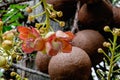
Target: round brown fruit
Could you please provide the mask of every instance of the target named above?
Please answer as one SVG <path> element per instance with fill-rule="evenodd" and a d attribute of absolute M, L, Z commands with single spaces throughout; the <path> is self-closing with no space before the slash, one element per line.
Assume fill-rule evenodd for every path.
<path fill-rule="evenodd" d="M 73 38 L 72 45 L 75 46 L 76 46 L 86 51 L 90 58 L 93 66 L 97 64 L 103 59 L 103 55 L 97 52 L 98 48 L 103 48 L 103 45 L 102 45 L 105 40 L 103 36 L 97 31 L 93 30 L 84 30 L 77 32 L 74 39 Z"/>
<path fill-rule="evenodd" d="M 113 16 L 112 7 L 109 3 L 103 0 L 99 1 L 98 3 L 90 4 L 84 4 L 79 11 L 78 15 L 79 23 L 83 26 L 85 26 L 82 28 L 91 29 L 99 30 L 103 29 L 104 26 L 110 24 L 111 21 Z"/>
<path fill-rule="evenodd" d="M 110 25 L 110 27 L 111 29 L 115 27 L 118 28 L 120 28 L 120 7 L 118 7 L 114 6 L 113 9 L 113 20 Z M 113 38 L 112 34 L 108 33 L 110 34 L 106 33 L 108 34 L 104 37 L 108 38 L 113 39 Z M 118 44 L 120 44 L 120 36 L 118 36 L 117 43 Z"/>
<path fill-rule="evenodd" d="M 48 65 L 51 58 L 52 57 L 46 54 L 43 54 L 43 53 L 39 51 L 40 52 L 37 52 L 35 60 L 35 63 L 38 70 L 44 73 L 48 73 Z"/>
<path fill-rule="evenodd" d="M 63 53 L 61 52 L 57 54 L 58 55 L 52 57 L 50 61 L 48 69 L 51 80 L 88 80 L 89 77 L 91 72 L 91 62 L 89 57 L 85 51 L 77 47 L 72 47 L 72 49 L 71 53 Z"/>
<path fill-rule="evenodd" d="M 118 7 L 114 7 L 112 8 L 113 10 L 113 20 L 111 24 L 111 27 L 120 27 L 120 8 Z"/>
<path fill-rule="evenodd" d="M 63 17 L 58 17 L 57 19 L 66 21 L 67 20 L 73 16 L 74 16 L 74 15 L 76 11 L 76 6 L 77 0 L 47 0 L 47 3 L 52 4 L 54 9 L 57 11 L 62 11 L 63 13 Z"/>
<path fill-rule="evenodd" d="M 91 4 L 96 3 L 102 0 L 77 0 L 80 1 L 81 4 L 88 3 L 86 4 Z"/>

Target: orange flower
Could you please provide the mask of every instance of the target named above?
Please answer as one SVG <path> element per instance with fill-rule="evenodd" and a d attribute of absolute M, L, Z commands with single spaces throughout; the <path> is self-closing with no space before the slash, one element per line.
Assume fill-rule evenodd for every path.
<path fill-rule="evenodd" d="M 22 50 L 26 53 L 32 53 L 34 51 L 34 47 L 33 40 L 32 39 L 28 39 L 24 41 L 22 45 Z"/>
<path fill-rule="evenodd" d="M 24 27 L 20 26 L 19 28 L 18 26 L 18 31 L 20 32 L 19 37 L 22 41 L 23 39 L 22 50 L 26 53 L 32 53 L 34 51 L 42 51 L 42 52 L 44 51 L 48 53 L 48 54 L 52 56 L 56 55 L 59 51 L 66 53 L 69 53 L 72 49 L 72 45 L 70 43 L 74 37 L 73 33 L 69 32 L 71 31 L 66 32 L 60 31 L 60 30 L 55 33 L 54 32 L 50 33 L 48 33 L 47 37 L 43 38 L 40 36 L 36 29 L 32 28 Z"/>
<path fill-rule="evenodd" d="M 33 50 L 38 51 L 43 51 L 45 48 L 45 41 L 46 43 L 45 39 L 44 39 L 40 37 L 38 39 L 37 37 L 35 41 L 34 42 L 34 47 L 35 49 Z"/>
<path fill-rule="evenodd" d="M 31 53 L 39 48 L 38 47 L 40 47 L 41 46 L 40 43 L 42 43 L 43 44 L 42 42 L 39 43 L 38 47 L 36 46 L 36 42 L 38 40 L 42 37 L 39 34 L 36 29 L 31 27 L 32 28 L 24 27 L 24 26 L 20 26 L 16 28 L 18 29 L 18 32 L 20 32 L 19 37 L 21 40 L 23 40 L 22 49 L 25 53 Z M 38 43 L 38 42 L 37 42 Z M 36 48 L 36 49 L 35 49 Z M 39 49 L 40 49 L 40 48 Z M 42 49 L 41 50 L 42 50 Z"/>
<path fill-rule="evenodd" d="M 72 45 L 70 43 L 74 37 L 73 32 L 72 34 L 69 30 L 68 32 L 57 31 L 57 32 L 53 34 L 49 37 L 46 39 L 46 43 L 47 41 L 46 46 L 46 52 L 50 55 L 54 56 L 55 55 L 60 51 L 65 53 L 69 53 L 72 49 Z"/>
<path fill-rule="evenodd" d="M 36 29 L 32 27 L 30 28 L 22 26 L 18 26 L 17 29 L 19 33 L 20 31 L 19 37 L 21 40 L 32 39 L 34 39 L 40 36 Z"/>

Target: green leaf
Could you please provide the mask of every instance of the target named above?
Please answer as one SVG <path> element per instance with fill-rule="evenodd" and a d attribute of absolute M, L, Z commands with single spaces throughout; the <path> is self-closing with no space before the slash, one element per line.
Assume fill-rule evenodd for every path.
<path fill-rule="evenodd" d="M 12 26 L 3 26 L 3 33 L 12 29 L 13 29 Z"/>
<path fill-rule="evenodd" d="M 22 24 L 17 23 L 13 23 L 9 25 L 12 26 L 18 26 Z"/>
<path fill-rule="evenodd" d="M 9 6 L 11 7 L 9 8 L 14 9 L 19 9 L 19 10 L 23 9 L 27 7 L 27 4 L 22 5 L 20 4 L 13 4 Z"/>
<path fill-rule="evenodd" d="M 6 10 L 0 10 L 0 13 L 8 12 Z"/>
<path fill-rule="evenodd" d="M 24 18 L 24 17 L 20 11 L 18 14 L 17 12 L 17 16 L 19 16 L 19 18 Z"/>

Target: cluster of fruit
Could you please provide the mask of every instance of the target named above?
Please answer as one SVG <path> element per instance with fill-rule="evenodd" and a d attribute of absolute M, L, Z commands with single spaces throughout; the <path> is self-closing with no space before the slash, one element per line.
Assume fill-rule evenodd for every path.
<path fill-rule="evenodd" d="M 38 51 L 35 62 L 37 66 L 40 71 L 45 73 L 49 73 L 51 80 L 88 80 L 90 77 L 91 71 L 91 67 L 97 66 L 96 65 L 100 62 L 101 62 L 104 56 L 103 54 L 100 54 L 97 52 L 100 47 L 99 51 L 101 52 L 101 48 L 105 50 L 106 51 L 105 47 L 103 47 L 103 42 L 105 42 L 107 39 L 112 37 L 111 34 L 106 34 L 103 29 L 105 25 L 109 25 L 110 27 L 111 28 L 120 26 L 120 19 L 119 14 L 120 16 L 120 11 L 118 7 L 113 7 L 111 3 L 108 0 L 42 0 L 39 3 L 32 7 L 27 7 L 26 10 L 30 14 L 33 10 L 35 8 L 41 4 L 42 4 L 44 9 L 42 13 L 35 15 L 30 16 L 29 15 L 28 20 L 32 22 L 36 17 L 43 16 L 45 13 L 46 17 L 45 22 L 41 23 L 36 23 L 35 25 L 36 29 L 32 27 L 31 28 L 22 26 L 17 28 L 19 33 L 21 33 L 16 37 L 18 37 L 23 41 L 22 50 L 26 53 L 31 53 L 34 51 Z M 82 31 L 78 31 L 75 35 L 74 37 L 71 32 L 67 32 L 57 31 L 55 33 L 50 25 L 50 19 L 54 20 L 54 21 L 58 22 L 61 27 L 65 26 L 65 22 L 63 21 L 66 21 L 72 17 L 74 17 L 77 7 L 77 5 L 78 1 L 80 1 L 80 8 L 78 12 L 78 23 L 79 29 Z M 15 39 L 17 31 L 15 31 L 15 32 L 11 30 L 1 35 L 2 41 L 1 40 L 2 45 L 1 45 L 4 50 L 9 53 L 8 55 L 15 59 L 16 61 L 21 60 L 21 56 L 20 56 L 13 52 L 21 45 L 15 46 L 14 39 Z M 8 61 L 3 56 L 0 56 L 1 61 L 3 61 L 3 64 L 0 64 L 0 68 L 6 65 Z M 3 24 L 0 20 L 0 32 L 2 29 Z M 13 77 L 18 77 L 16 73 L 11 73 Z M 108 47 L 111 46 L 107 43 L 104 43 L 105 46 L 107 45 Z M 47 33 L 48 34 L 50 35 L 46 38 Z M 51 33 L 49 34 L 48 32 L 52 32 L 52 35 Z M 8 51 L 14 51 L 11 53 Z M 46 53 L 48 54 L 42 54 L 44 53 L 42 52 Z M 55 56 L 50 56 L 50 55 L 54 55 Z M 71 48 L 71 53 L 70 51 Z"/>
<path fill-rule="evenodd" d="M 52 57 L 46 54 L 42 54 L 41 52 L 38 52 L 36 56 L 36 61 L 35 61 L 37 66 L 40 71 L 45 73 L 49 73 L 51 80 L 88 80 L 91 72 L 91 68 L 93 65 L 93 67 L 97 65 L 103 59 L 104 55 L 97 52 L 99 47 L 105 50 L 106 52 L 106 48 L 104 47 L 103 46 L 103 42 L 104 42 L 113 36 L 110 36 L 112 35 L 107 33 L 103 31 L 104 26 L 108 25 L 111 27 L 109 28 L 119 27 L 120 23 L 120 19 L 119 15 L 120 15 L 118 12 L 120 11 L 118 7 L 113 7 L 111 3 L 107 0 L 47 0 L 47 3 L 52 4 L 55 10 L 61 11 L 63 12 L 63 16 L 56 19 L 63 20 L 67 20 L 74 15 L 75 12 L 77 7 L 76 6 L 77 2 L 80 1 L 80 9 L 78 13 L 78 23 L 80 24 L 79 29 L 82 31 L 77 32 L 75 35 L 75 36 L 72 41 L 72 52 L 71 50 L 70 54 L 63 54 L 63 52 L 59 52 L 57 55 L 53 56 Z M 110 46 L 107 44 L 106 44 L 106 45 Z M 81 26 L 82 24 L 82 28 Z"/>
<path fill-rule="evenodd" d="M 93 30 L 82 30 L 84 31 L 79 31 L 73 39 L 72 42 L 73 48 L 72 46 L 72 51 L 69 53 L 68 54 L 60 52 L 56 55 L 52 57 L 46 54 L 42 54 L 41 52 L 38 52 L 36 56 L 36 65 L 37 65 L 39 70 L 43 72 L 48 73 L 48 71 L 50 75 L 52 80 L 56 79 L 59 80 L 80 80 L 78 79 L 84 80 L 88 80 L 89 77 L 91 72 L 91 66 L 95 66 L 97 64 L 102 60 L 103 56 L 102 54 L 97 53 L 97 49 L 99 48 L 103 48 L 102 45 L 102 44 L 105 40 L 102 35 L 98 32 Z M 96 34 L 95 36 L 93 35 Z"/>

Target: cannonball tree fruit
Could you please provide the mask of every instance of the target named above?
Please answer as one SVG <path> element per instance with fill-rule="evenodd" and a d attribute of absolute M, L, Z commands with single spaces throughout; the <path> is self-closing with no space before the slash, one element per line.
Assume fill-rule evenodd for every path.
<path fill-rule="evenodd" d="M 48 69 L 50 77 L 51 80 L 88 80 L 89 77 L 91 72 L 91 62 L 89 57 L 85 51 L 77 47 L 72 47 L 72 51 L 69 53 L 64 53 L 60 52 L 55 56 L 52 57 L 50 61 Z"/>
<path fill-rule="evenodd" d="M 102 0 L 97 3 L 91 4 L 86 4 L 86 3 L 83 5 L 82 6 L 80 9 L 78 14 L 79 24 L 81 24 L 83 27 L 80 28 L 88 29 L 101 30 L 102 30 L 104 26 L 110 24 L 110 23 L 112 20 L 113 15 L 112 8 L 112 6 L 106 1 Z"/>
<path fill-rule="evenodd" d="M 113 21 L 111 23 L 111 27 L 120 27 L 120 8 L 115 6 L 112 8 L 113 14 Z"/>
<path fill-rule="evenodd" d="M 108 26 L 112 29 L 113 28 L 120 28 L 120 7 L 113 6 L 112 11 L 113 9 L 113 19 L 110 25 Z M 113 37 L 111 33 L 106 33 L 105 37 L 108 39 L 109 37 L 112 41 Z M 117 44 L 120 44 L 120 36 L 118 36 L 117 40 Z"/>
<path fill-rule="evenodd" d="M 93 4 L 98 2 L 102 0 L 77 0 L 80 1 L 81 4 L 87 3 L 88 4 Z"/>
<path fill-rule="evenodd" d="M 57 11 L 62 11 L 63 13 L 63 17 L 57 17 L 58 20 L 64 20 L 65 21 L 74 16 L 74 15 L 76 11 L 76 6 L 77 0 L 47 0 L 47 3 L 52 4 L 54 9 Z"/>
<path fill-rule="evenodd" d="M 36 66 L 38 70 L 44 73 L 48 73 L 48 65 L 51 58 L 52 57 L 47 54 L 43 54 L 42 52 L 38 51 L 36 55 L 35 62 Z"/>
<path fill-rule="evenodd" d="M 92 67 L 93 66 L 97 64 L 102 61 L 103 57 L 103 54 L 101 54 L 97 52 L 98 48 L 103 48 L 103 43 L 105 40 L 103 36 L 97 31 L 88 29 L 84 30 L 82 30 L 76 33 L 74 39 L 72 41 L 72 45 L 75 46 L 76 46 L 86 51 L 90 58 L 92 63 Z"/>

